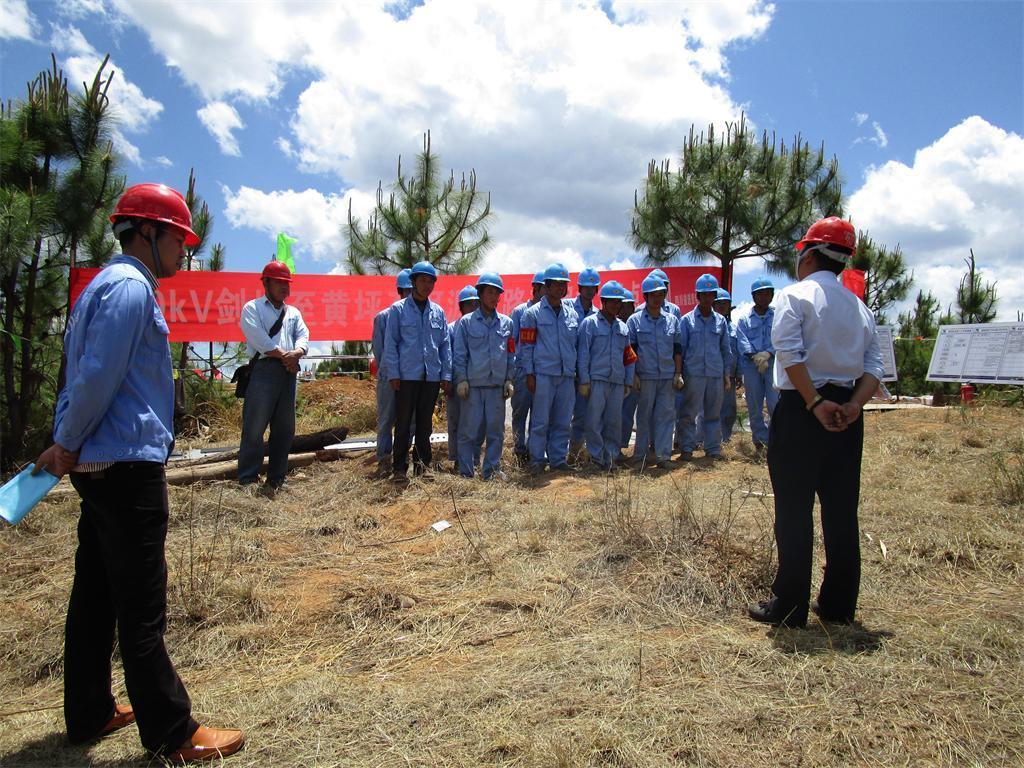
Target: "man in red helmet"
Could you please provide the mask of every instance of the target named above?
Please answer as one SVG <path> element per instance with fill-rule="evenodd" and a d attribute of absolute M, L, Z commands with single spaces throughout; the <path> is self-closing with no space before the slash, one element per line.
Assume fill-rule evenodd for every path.
<path fill-rule="evenodd" d="M 297 381 L 300 360 L 308 352 L 309 332 L 298 308 L 284 303 L 290 292 L 292 275 L 288 265 L 273 260 L 264 267 L 262 277 L 265 296 L 246 303 L 243 308 L 240 323 L 248 348 L 256 352 L 243 407 L 243 421 L 238 463 L 238 482 L 243 486 L 252 486 L 257 482 L 263 461 L 263 436 L 269 425 L 268 466 L 265 493 L 272 496 L 284 485 L 289 451 L 294 434 Z"/>
<path fill-rule="evenodd" d="M 173 383 L 167 326 L 156 298 L 157 280 L 176 274 L 186 246 L 198 244 L 184 198 L 164 185 L 140 184 L 126 190 L 110 219 L 122 251 L 92 280 L 76 302 L 65 333 L 66 383 L 58 396 L 53 443 L 35 462 L 58 477 L 68 473 L 81 501 L 74 579 L 67 613 L 64 659 L 64 711 L 69 741 L 86 744 L 136 721 L 141 741 L 149 751 L 174 762 L 232 754 L 243 746 L 242 731 L 204 728 L 192 720 L 190 698 L 167 653 L 164 642 L 167 570 L 164 550 L 168 521 L 168 499 L 164 467 L 173 442 Z M 130 707 L 116 704 L 111 690 L 111 661 L 116 627 Z"/>
<path fill-rule="evenodd" d="M 777 296 L 771 339 L 775 349 L 774 380 L 781 393 L 770 424 L 767 459 L 775 500 L 775 532 L 779 562 L 771 599 L 748 607 L 751 618 L 771 624 L 804 627 L 810 602 L 814 496 L 818 496 L 826 557 L 824 576 L 816 602 L 811 606 L 822 620 L 849 623 L 854 619 L 860 583 L 859 530 L 857 516 L 863 436 L 862 406 L 872 397 L 884 372 L 871 311 L 838 280 L 856 247 L 853 225 L 833 216 L 814 223 L 796 247 L 798 283 L 784 288 Z"/>

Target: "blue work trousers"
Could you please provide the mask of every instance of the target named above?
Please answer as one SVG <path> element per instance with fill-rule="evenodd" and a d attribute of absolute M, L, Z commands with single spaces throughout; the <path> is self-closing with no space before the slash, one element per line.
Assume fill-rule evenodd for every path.
<path fill-rule="evenodd" d="M 267 482 L 273 486 L 283 483 L 287 470 L 288 456 L 295 430 L 295 415 L 297 379 L 296 374 L 288 372 L 277 359 L 259 358 L 253 367 L 243 406 L 242 429 L 238 462 L 238 483 L 245 484 L 256 482 L 263 464 L 263 437 L 269 425 L 268 465 Z"/>
<path fill-rule="evenodd" d="M 503 387 L 497 386 L 471 387 L 468 398 L 461 403 L 458 435 L 458 472 L 465 477 L 472 477 L 480 462 L 481 448 L 486 438 L 486 447 L 481 475 L 487 480 L 499 469 L 504 437 L 505 419 L 505 401 L 503 397 Z"/>
<path fill-rule="evenodd" d="M 697 444 L 696 421 L 698 414 L 703 414 L 704 437 L 703 444 L 705 455 L 712 456 L 720 455 L 722 435 L 721 424 L 721 414 L 724 389 L 722 376 L 692 376 L 685 379 L 682 424 L 682 430 L 679 436 L 681 450 L 691 454 Z"/>
<path fill-rule="evenodd" d="M 591 383 L 591 391 L 589 397 L 585 399 L 587 405 L 585 434 L 587 450 L 592 461 L 606 469 L 618 458 L 621 446 L 622 424 L 622 405 L 624 394 L 624 385 L 594 379 Z"/>
<path fill-rule="evenodd" d="M 531 412 L 528 447 L 531 465 L 543 468 L 546 463 L 553 467 L 558 467 L 566 463 L 570 430 L 570 421 L 574 405 L 575 389 L 575 380 L 573 376 L 555 376 L 536 374 L 536 383 Z"/>
<path fill-rule="evenodd" d="M 453 462 L 458 462 L 458 453 L 459 431 L 462 403 L 461 399 L 456 395 L 453 387 L 450 395 L 445 397 L 445 403 L 447 419 L 448 447 L 447 445 L 448 459 Z"/>
<path fill-rule="evenodd" d="M 764 408 L 767 404 L 768 419 L 769 423 L 779 398 L 779 391 L 773 386 L 771 366 L 763 374 L 758 372 L 756 365 L 749 361 L 743 360 L 740 365 L 745 387 L 749 421 L 753 443 L 764 445 L 768 444 L 769 428 L 764 416 Z"/>
<path fill-rule="evenodd" d="M 526 375 L 524 374 L 514 380 L 514 393 L 511 399 L 512 415 L 512 428 L 514 440 L 514 451 L 517 456 L 524 456 L 528 455 L 527 436 L 527 423 L 531 408 L 533 396 L 527 388 Z"/>
<path fill-rule="evenodd" d="M 378 375 L 376 383 L 377 415 L 377 443 L 376 456 L 379 461 L 391 456 L 393 445 L 393 434 L 396 410 L 396 393 L 390 386 L 389 382 L 383 377 Z"/>
<path fill-rule="evenodd" d="M 720 414 L 722 443 L 730 440 L 736 423 L 737 403 L 735 387 L 723 391 L 723 399 Z M 702 411 L 696 418 L 696 444 L 703 444 L 705 439 L 704 416 Z"/>
<path fill-rule="evenodd" d="M 675 395 L 672 379 L 642 379 L 636 414 L 636 439 L 634 458 L 653 461 L 647 454 L 653 438 L 655 456 L 654 460 L 663 461 L 671 458 Z"/>
<path fill-rule="evenodd" d="M 576 391 L 571 423 L 571 436 L 570 445 L 576 447 L 583 443 L 586 429 L 586 422 L 588 409 L 587 398 L 583 397 Z"/>
<path fill-rule="evenodd" d="M 620 450 L 624 450 L 629 444 L 632 434 L 634 426 L 636 412 L 640 394 L 631 390 L 629 394 L 624 397 L 622 405 L 621 435 Z"/>

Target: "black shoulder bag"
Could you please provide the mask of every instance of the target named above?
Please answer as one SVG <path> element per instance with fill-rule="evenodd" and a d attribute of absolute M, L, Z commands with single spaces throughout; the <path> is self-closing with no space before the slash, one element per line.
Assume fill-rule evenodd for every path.
<path fill-rule="evenodd" d="M 235 384 L 235 398 L 244 398 L 250 379 L 253 367 L 260 357 L 260 353 L 257 352 L 250 362 L 238 367 L 235 371 L 230 382 Z M 279 332 L 282 326 L 287 307 L 285 305 L 282 309 L 277 319 L 268 332 L 268 337 L 272 337 Z"/>

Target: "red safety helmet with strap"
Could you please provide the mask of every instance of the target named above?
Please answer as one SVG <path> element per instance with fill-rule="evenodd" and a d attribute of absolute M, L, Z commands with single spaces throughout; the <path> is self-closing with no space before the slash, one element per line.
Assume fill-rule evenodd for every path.
<path fill-rule="evenodd" d="M 278 261 L 272 261 L 265 265 L 261 274 L 261 278 L 265 278 L 281 280 L 287 282 L 291 282 L 293 278 L 291 271 L 285 263 Z"/>
<path fill-rule="evenodd" d="M 115 225 L 115 233 L 119 229 L 116 225 L 124 219 L 142 219 L 157 222 L 173 228 L 185 236 L 185 246 L 193 247 L 199 244 L 200 238 L 191 228 L 192 216 L 184 197 L 176 190 L 163 184 L 143 183 L 128 188 L 120 198 L 110 218 L 111 223 Z"/>
<path fill-rule="evenodd" d="M 830 244 L 854 250 L 856 243 L 856 235 L 853 225 L 848 221 L 832 216 L 820 220 L 811 225 L 804 236 L 796 245 L 796 249 L 799 253 L 807 246 L 815 244 Z"/>

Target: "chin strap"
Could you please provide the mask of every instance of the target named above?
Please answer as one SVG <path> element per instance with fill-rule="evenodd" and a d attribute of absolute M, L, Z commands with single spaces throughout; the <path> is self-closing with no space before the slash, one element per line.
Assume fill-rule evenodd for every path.
<path fill-rule="evenodd" d="M 154 266 L 154 276 L 158 281 L 163 277 L 162 268 L 156 242 L 157 238 L 155 235 L 147 239 L 150 245 L 152 258 Z"/>

